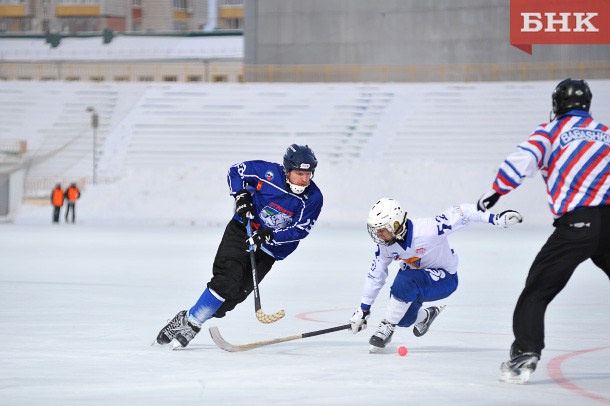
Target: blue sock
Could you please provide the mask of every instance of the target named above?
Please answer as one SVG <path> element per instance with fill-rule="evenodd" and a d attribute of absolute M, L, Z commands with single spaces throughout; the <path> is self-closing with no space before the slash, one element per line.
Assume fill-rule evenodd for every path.
<path fill-rule="evenodd" d="M 217 293 L 207 287 L 197 302 L 187 313 L 187 320 L 200 326 L 214 314 L 224 301 Z"/>

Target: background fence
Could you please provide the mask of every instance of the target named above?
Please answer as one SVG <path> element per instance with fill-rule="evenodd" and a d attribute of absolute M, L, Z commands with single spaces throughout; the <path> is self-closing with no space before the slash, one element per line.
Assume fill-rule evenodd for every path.
<path fill-rule="evenodd" d="M 333 65 L 247 65 L 243 67 L 245 81 L 250 82 L 432 82 L 456 81 L 460 82 L 487 81 L 509 81 L 554 80 L 570 77 L 576 77 L 590 79 L 605 79 L 610 77 L 610 62 L 589 61 L 573 63 L 567 62 L 505 64 L 449 64 L 396 66 L 388 65 L 345 65 L 341 66 Z"/>

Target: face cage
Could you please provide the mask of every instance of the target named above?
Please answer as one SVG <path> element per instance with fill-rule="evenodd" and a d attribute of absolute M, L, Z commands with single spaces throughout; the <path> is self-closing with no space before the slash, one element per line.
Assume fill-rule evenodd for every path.
<path fill-rule="evenodd" d="M 368 232 L 373 240 L 376 244 L 389 246 L 395 243 L 397 239 L 394 230 L 388 225 L 384 225 L 375 227 L 367 225 Z M 381 230 L 385 230 L 389 232 L 392 237 L 390 240 L 386 241 L 380 238 L 376 233 Z"/>

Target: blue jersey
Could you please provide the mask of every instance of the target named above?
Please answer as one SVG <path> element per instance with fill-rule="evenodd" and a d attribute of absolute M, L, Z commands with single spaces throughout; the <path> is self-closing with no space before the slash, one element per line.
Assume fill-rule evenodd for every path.
<path fill-rule="evenodd" d="M 228 173 L 228 182 L 231 196 L 241 189 L 246 189 L 251 193 L 255 211 L 255 217 L 252 221 L 255 225 L 273 230 L 274 238 L 272 242 L 265 244 L 261 247 L 264 251 L 278 260 L 284 259 L 296 249 L 300 241 L 308 236 L 321 211 L 323 203 L 323 195 L 313 180 L 301 195 L 291 193 L 286 184 L 286 176 L 280 164 L 257 160 L 239 163 L 232 166 Z M 236 213 L 233 218 L 241 222 L 239 217 Z"/>

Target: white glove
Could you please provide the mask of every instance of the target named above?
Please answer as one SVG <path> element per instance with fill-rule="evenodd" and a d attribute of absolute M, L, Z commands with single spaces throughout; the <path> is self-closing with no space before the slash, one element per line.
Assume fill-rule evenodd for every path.
<path fill-rule="evenodd" d="M 354 313 L 349 321 L 351 328 L 352 333 L 355 334 L 367 328 L 367 320 L 370 315 L 370 310 L 364 310 L 359 307 Z"/>
<path fill-rule="evenodd" d="M 516 211 L 512 210 L 506 210 L 499 214 L 496 214 L 493 219 L 493 224 L 499 227 L 506 228 L 515 224 L 520 223 L 523 221 L 522 215 Z"/>

